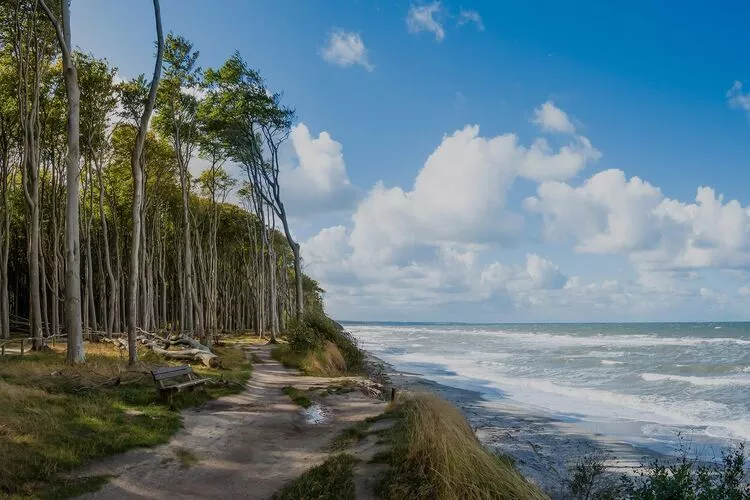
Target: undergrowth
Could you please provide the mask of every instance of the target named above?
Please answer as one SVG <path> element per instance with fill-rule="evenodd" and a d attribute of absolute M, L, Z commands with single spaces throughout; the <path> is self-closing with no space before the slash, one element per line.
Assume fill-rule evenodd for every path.
<path fill-rule="evenodd" d="M 357 345 L 356 339 L 323 313 L 316 311 L 307 311 L 301 319 L 295 319 L 290 322 L 286 336 L 289 344 L 275 348 L 272 355 L 287 366 L 291 366 L 301 369 L 308 375 L 339 376 L 351 373 L 359 373 L 363 370 L 364 355 Z"/>
<path fill-rule="evenodd" d="M 331 500 L 355 500 L 354 467 L 358 461 L 349 454 L 338 454 L 330 457 L 324 463 L 309 470 L 271 497 L 275 500 L 322 499 Z"/>
<path fill-rule="evenodd" d="M 676 458 L 661 458 L 640 467 L 634 475 L 621 475 L 619 482 L 601 457 L 589 456 L 578 461 L 572 469 L 566 497 L 577 500 L 605 500 L 616 499 L 639 500 L 750 500 L 750 479 L 748 475 L 748 465 L 744 445 L 741 444 L 725 451 L 719 461 L 709 462 L 702 461 L 693 453 L 688 445 L 682 445 Z"/>
<path fill-rule="evenodd" d="M 87 481 L 63 481 L 57 476 L 89 460 L 122 452 L 134 447 L 155 445 L 166 442 L 181 426 L 180 414 L 157 402 L 157 394 L 149 371 L 155 363 L 165 364 L 163 360 L 152 353 L 144 352 L 137 370 L 126 370 L 127 356 L 111 345 L 86 343 L 87 363 L 80 366 L 66 365 L 64 348 L 60 346 L 50 351 L 0 358 L 0 496 L 62 498 L 101 483 L 102 478 L 91 478 Z M 201 403 L 209 399 L 241 391 L 250 374 L 250 365 L 240 350 L 215 348 L 222 360 L 222 367 L 214 369 L 195 365 L 193 370 L 202 376 L 214 378 L 215 383 L 204 385 L 205 389 L 179 396 L 176 400 L 178 408 Z"/>

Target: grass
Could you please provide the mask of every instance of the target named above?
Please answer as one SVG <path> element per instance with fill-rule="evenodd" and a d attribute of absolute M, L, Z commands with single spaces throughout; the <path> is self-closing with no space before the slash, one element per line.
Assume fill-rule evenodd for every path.
<path fill-rule="evenodd" d="M 390 418 L 394 418 L 394 414 L 389 410 L 379 415 L 362 420 L 343 430 L 331 443 L 329 449 L 336 451 L 341 451 L 360 441 L 370 434 L 370 428 L 373 423 Z"/>
<path fill-rule="evenodd" d="M 424 499 L 455 500 L 467 498 L 478 499 L 493 499 L 534 500 L 547 498 L 545 494 L 525 480 L 508 459 L 493 455 L 483 447 L 458 409 L 449 403 L 433 395 L 415 394 L 401 398 L 393 412 L 399 418 L 390 432 L 391 454 L 380 459 L 388 459 L 390 469 L 378 488 L 381 497 L 395 500 L 402 499 Z"/>
<path fill-rule="evenodd" d="M 313 404 L 311 400 L 301 391 L 291 386 L 287 386 L 282 388 L 282 390 L 294 403 L 303 408 L 308 408 Z"/>
<path fill-rule="evenodd" d="M 183 468 L 188 468 L 200 462 L 196 455 L 189 450 L 182 448 L 176 448 L 174 451 L 175 456 L 180 462 Z"/>
<path fill-rule="evenodd" d="M 95 458 L 119 453 L 138 446 L 151 446 L 166 442 L 181 426 L 180 414 L 156 402 L 157 395 L 149 372 L 149 363 L 166 363 L 149 351 L 143 354 L 138 370 L 125 370 L 126 355 L 110 344 L 87 343 L 87 363 L 82 366 L 65 365 L 64 345 L 50 351 L 0 358 L 0 455 L 2 462 L 0 469 L 0 496 L 64 498 L 67 490 L 91 486 L 96 480 L 85 482 L 60 482 L 59 475 Z M 250 365 L 241 351 L 228 348 L 217 348 L 215 352 L 221 356 L 223 367 L 214 369 L 195 365 L 194 370 L 201 375 L 214 378 L 217 384 L 204 384 L 205 390 L 178 396 L 176 403 L 180 407 L 201 403 L 209 399 L 241 391 L 250 374 Z"/>
<path fill-rule="evenodd" d="M 354 468 L 358 460 L 347 454 L 338 454 L 330 457 L 324 463 L 309 470 L 271 497 L 275 500 L 321 499 L 332 500 L 355 500 L 355 485 L 353 480 Z"/>
<path fill-rule="evenodd" d="M 348 375 L 347 365 L 335 344 L 331 342 L 326 342 L 322 348 L 303 352 L 296 351 L 288 344 L 281 344 L 275 347 L 271 352 L 272 358 L 282 363 L 284 367 L 300 369 L 307 376 L 336 377 Z"/>

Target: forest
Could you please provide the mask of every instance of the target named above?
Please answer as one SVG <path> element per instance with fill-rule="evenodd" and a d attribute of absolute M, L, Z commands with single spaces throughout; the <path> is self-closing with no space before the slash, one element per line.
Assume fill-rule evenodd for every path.
<path fill-rule="evenodd" d="M 315 281 L 303 274 L 299 244 L 294 240 L 281 195 L 279 151 L 295 119 L 295 111 L 283 103 L 280 93 L 268 88 L 262 76 L 236 51 L 219 68 L 201 68 L 199 52 L 188 39 L 163 29 L 158 0 L 153 1 L 155 51 L 153 73 L 123 80 L 108 60 L 75 50 L 71 42 L 69 1 L 15 0 L 0 3 L 0 338 L 24 334 L 35 351 L 45 349 L 51 338 L 66 338 L 68 363 L 84 363 L 84 338 L 109 339 L 120 332 L 126 341 L 131 365 L 137 359 L 136 339 L 142 332 L 167 332 L 210 345 L 217 332 L 251 330 L 274 341 L 287 322 L 307 310 L 322 310 L 321 290 Z M 208 168 L 198 172 L 197 160 Z"/>

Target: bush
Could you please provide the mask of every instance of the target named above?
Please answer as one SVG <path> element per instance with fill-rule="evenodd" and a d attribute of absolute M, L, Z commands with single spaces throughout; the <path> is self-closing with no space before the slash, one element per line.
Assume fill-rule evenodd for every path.
<path fill-rule="evenodd" d="M 355 339 L 339 325 L 320 311 L 307 311 L 301 320 L 294 319 L 290 323 L 287 333 L 287 338 L 292 351 L 301 354 L 320 351 L 324 349 L 327 341 L 335 344 L 343 357 L 350 372 L 359 371 L 362 367 L 364 356 L 362 352 L 358 347 Z"/>
<path fill-rule="evenodd" d="M 635 500 L 669 499 L 704 500 L 750 500 L 750 486 L 746 473 L 746 457 L 743 444 L 723 453 L 721 463 L 705 465 L 698 464 L 697 460 L 688 458 L 687 450 L 683 450 L 677 461 L 671 464 L 664 464 L 656 460 L 639 472 L 639 478 L 623 477 L 623 488 L 627 498 Z"/>
<path fill-rule="evenodd" d="M 682 447 L 677 458 L 670 461 L 655 461 L 640 468 L 635 476 L 623 475 L 619 484 L 613 483 L 614 473 L 606 469 L 604 458 L 597 456 L 587 456 L 580 460 L 573 468 L 565 497 L 577 500 L 604 500 L 617 499 L 642 500 L 750 500 L 750 485 L 747 478 L 747 459 L 743 444 L 724 452 L 720 462 L 710 464 L 700 463 L 697 458 L 691 458 L 690 447 Z"/>

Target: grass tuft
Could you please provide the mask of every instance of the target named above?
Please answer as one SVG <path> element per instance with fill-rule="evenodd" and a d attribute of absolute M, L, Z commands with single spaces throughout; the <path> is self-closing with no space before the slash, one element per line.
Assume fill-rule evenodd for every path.
<path fill-rule="evenodd" d="M 199 459 L 194 453 L 187 449 L 183 448 L 177 448 L 174 450 L 174 454 L 181 464 L 183 468 L 188 468 L 199 463 Z"/>
<path fill-rule="evenodd" d="M 313 404 L 311 400 L 301 391 L 291 386 L 287 386 L 282 388 L 283 393 L 287 395 L 294 403 L 303 408 L 308 408 Z"/>
<path fill-rule="evenodd" d="M 480 443 L 466 420 L 455 406 L 433 395 L 417 394 L 403 398 L 394 411 L 398 418 L 397 422 L 390 432 L 391 452 L 389 459 L 390 470 L 378 488 L 381 497 L 397 500 L 402 499 L 424 499 L 455 500 L 468 498 L 477 499 L 493 499 L 534 500 L 548 497 L 524 479 L 508 460 L 491 454 Z"/>
<path fill-rule="evenodd" d="M 330 457 L 324 463 L 309 470 L 300 476 L 273 496 L 274 500 L 323 499 L 332 500 L 355 500 L 354 467 L 358 461 L 349 454 L 339 454 Z"/>

